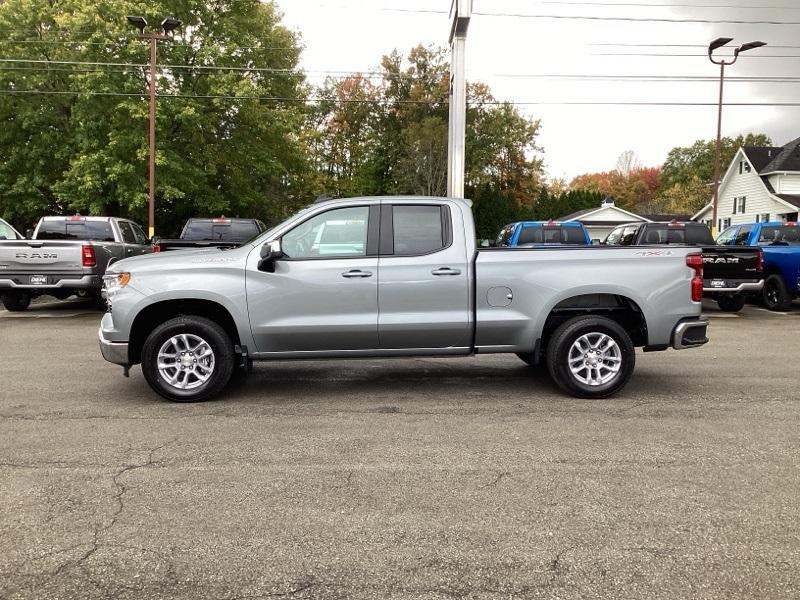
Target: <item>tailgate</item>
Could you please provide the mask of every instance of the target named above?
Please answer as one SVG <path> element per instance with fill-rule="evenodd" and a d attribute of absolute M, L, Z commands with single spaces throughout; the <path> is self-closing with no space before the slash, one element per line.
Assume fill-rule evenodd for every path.
<path fill-rule="evenodd" d="M 82 242 L 60 241 L 17 240 L 0 242 L 0 278 L 4 274 L 53 273 L 83 272 L 82 257 Z"/>
<path fill-rule="evenodd" d="M 707 287 L 731 288 L 733 282 L 755 282 L 763 280 L 763 274 L 760 268 L 760 248 L 756 247 L 726 246 L 703 247 L 704 272 L 703 276 L 708 284 Z"/>

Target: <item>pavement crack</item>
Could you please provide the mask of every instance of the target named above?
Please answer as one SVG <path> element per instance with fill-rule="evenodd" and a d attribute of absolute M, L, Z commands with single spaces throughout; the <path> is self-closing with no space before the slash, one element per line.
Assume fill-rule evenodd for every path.
<path fill-rule="evenodd" d="M 493 480 L 481 486 L 480 485 L 481 489 L 491 488 L 497 487 L 500 481 L 505 477 L 511 476 L 511 472 L 507 471 L 502 471 L 497 474 Z"/>
<path fill-rule="evenodd" d="M 562 557 L 574 548 L 574 546 L 571 546 L 558 551 L 554 557 L 548 564 L 549 571 L 551 571 L 555 575 L 559 575 L 563 574 L 568 571 L 568 567 L 562 564 Z"/>
<path fill-rule="evenodd" d="M 77 560 L 68 560 L 58 566 L 51 574 L 54 578 L 68 568 L 77 567 L 83 569 L 84 563 L 88 560 L 104 545 L 114 545 L 103 542 L 102 537 L 114 527 L 125 508 L 124 498 L 129 488 L 119 479 L 133 471 L 163 464 L 163 461 L 158 461 L 154 459 L 156 453 L 175 441 L 175 439 L 148 450 L 147 458 L 144 462 L 125 465 L 111 476 L 111 481 L 116 490 L 112 498 L 116 506 L 107 523 L 94 524 L 92 541 L 89 548 Z M 71 547 L 72 550 L 87 544 L 82 544 Z"/>

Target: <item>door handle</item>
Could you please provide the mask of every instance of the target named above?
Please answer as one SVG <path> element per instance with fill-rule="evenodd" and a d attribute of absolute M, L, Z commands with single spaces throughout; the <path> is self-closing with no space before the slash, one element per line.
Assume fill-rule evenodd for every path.
<path fill-rule="evenodd" d="M 342 273 L 342 277 L 349 278 L 367 278 L 372 276 L 372 272 L 359 270 L 353 270 L 346 272 Z"/>
<path fill-rule="evenodd" d="M 439 268 L 432 271 L 432 275 L 437 276 L 450 276 L 461 275 L 461 270 L 447 267 L 442 267 L 444 268 Z"/>

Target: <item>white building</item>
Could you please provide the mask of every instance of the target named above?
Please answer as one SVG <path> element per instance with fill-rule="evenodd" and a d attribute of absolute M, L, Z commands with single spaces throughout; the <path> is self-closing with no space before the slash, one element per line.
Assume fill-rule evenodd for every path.
<path fill-rule="evenodd" d="M 720 182 L 717 215 L 717 231 L 721 232 L 732 224 L 751 222 L 776 221 L 797 221 L 800 208 L 800 137 L 782 147 L 758 147 L 746 146 L 739 149 Z M 713 217 L 712 202 L 691 218 L 696 221 L 701 221 L 711 226 Z"/>
<path fill-rule="evenodd" d="M 639 215 L 616 206 L 613 200 L 606 198 L 599 208 L 582 210 L 562 217 L 558 221 L 574 221 L 581 222 L 586 228 L 591 238 L 603 241 L 614 228 L 620 225 L 632 223 L 644 223 L 676 220 L 683 221 L 689 220 L 688 215 Z"/>

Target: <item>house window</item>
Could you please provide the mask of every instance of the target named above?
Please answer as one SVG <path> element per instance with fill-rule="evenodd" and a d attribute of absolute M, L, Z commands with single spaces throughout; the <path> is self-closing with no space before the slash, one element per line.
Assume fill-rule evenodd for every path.
<path fill-rule="evenodd" d="M 723 218 L 725 219 L 720 218 L 719 220 L 718 218 L 718 229 L 719 231 L 723 231 L 731 226 L 731 218 Z"/>
<path fill-rule="evenodd" d="M 741 214 L 745 213 L 746 207 L 746 196 L 740 197 L 733 197 L 733 207 L 732 214 Z"/>
<path fill-rule="evenodd" d="M 768 222 L 770 219 L 770 214 L 768 213 L 764 213 L 756 215 L 756 221 L 757 223 L 762 222 Z"/>
<path fill-rule="evenodd" d="M 743 160 L 739 162 L 739 174 L 747 173 L 751 172 L 751 167 L 748 161 L 744 160 Z"/>

